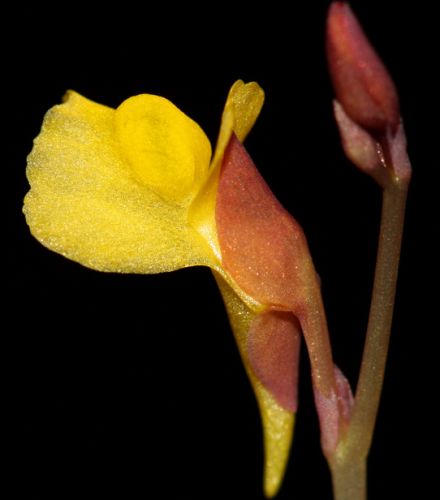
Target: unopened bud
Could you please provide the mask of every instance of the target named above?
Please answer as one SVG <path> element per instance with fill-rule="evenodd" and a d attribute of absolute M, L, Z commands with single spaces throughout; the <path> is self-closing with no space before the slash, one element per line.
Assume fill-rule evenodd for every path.
<path fill-rule="evenodd" d="M 341 104 L 345 112 L 352 120 L 365 129 L 378 134 L 383 134 L 390 129 L 394 132 L 398 127 L 400 119 L 398 96 L 393 82 L 387 70 L 367 38 L 347 2 L 335 1 L 330 5 L 327 21 L 327 53 L 329 68 L 337 99 Z"/>

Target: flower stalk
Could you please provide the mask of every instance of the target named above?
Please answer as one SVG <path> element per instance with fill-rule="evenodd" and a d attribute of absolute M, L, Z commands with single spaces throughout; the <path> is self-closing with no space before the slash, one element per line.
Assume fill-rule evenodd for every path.
<path fill-rule="evenodd" d="M 360 373 L 354 400 L 351 419 L 345 434 L 340 441 L 334 453 L 329 458 L 329 465 L 332 475 L 334 500 L 363 500 L 367 499 L 366 461 L 371 444 L 382 390 L 389 345 L 404 221 L 405 209 L 409 179 L 401 180 L 396 178 L 383 192 L 383 200 L 376 269 L 366 337 Z"/>
<path fill-rule="evenodd" d="M 397 180 L 383 191 L 383 201 L 377 260 L 371 304 L 364 350 L 351 421 L 346 440 L 347 451 L 356 450 L 357 455 L 367 454 L 371 444 L 382 388 L 389 344 L 396 288 L 406 201 L 409 182 Z"/>
<path fill-rule="evenodd" d="M 330 70 L 337 98 L 334 104 L 335 118 L 339 128 L 342 145 L 347 157 L 363 172 L 371 176 L 383 190 L 382 210 L 375 275 L 365 342 L 359 377 L 348 425 L 344 429 L 334 450 L 325 451 L 332 476 L 335 500 L 365 500 L 367 496 L 366 463 L 372 440 L 382 390 L 389 347 L 408 187 L 411 179 L 411 167 L 406 150 L 406 139 L 399 111 L 398 97 L 393 82 L 384 65 L 371 45 L 347 3 L 343 2 L 332 2 L 329 11 L 327 30 L 327 50 Z"/>
<path fill-rule="evenodd" d="M 347 460 L 345 456 L 344 458 L 334 460 L 330 463 L 330 467 L 332 478 L 332 483 L 334 500 L 367 500 L 367 490 L 366 485 L 367 475 L 366 458 L 355 460 L 357 459 Z"/>

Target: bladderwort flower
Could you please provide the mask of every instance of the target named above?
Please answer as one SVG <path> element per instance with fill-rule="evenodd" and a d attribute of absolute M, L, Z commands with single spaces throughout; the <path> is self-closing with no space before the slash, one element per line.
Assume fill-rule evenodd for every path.
<path fill-rule="evenodd" d="M 97 104 L 70 90 L 62 103 L 49 110 L 28 160 L 27 174 L 31 188 L 25 199 L 24 212 L 32 233 L 43 245 L 85 266 L 99 271 L 123 273 L 161 273 L 191 266 L 208 266 L 212 270 L 222 294 L 241 356 L 259 405 L 263 424 L 265 451 L 264 489 L 267 496 L 275 496 L 284 473 L 292 438 L 297 402 L 298 359 L 301 335 L 305 338 L 311 361 L 313 385 L 322 427 L 324 449 L 335 449 L 340 429 L 348 418 L 351 393 L 343 376 L 333 365 L 319 283 L 302 229 L 278 202 L 258 172 L 242 144 L 258 116 L 264 101 L 264 94 L 258 84 L 238 81 L 231 88 L 224 109 L 216 148 L 212 156 L 210 143 L 201 128 L 169 101 L 161 97 L 145 94 L 129 98 L 116 109 Z"/>

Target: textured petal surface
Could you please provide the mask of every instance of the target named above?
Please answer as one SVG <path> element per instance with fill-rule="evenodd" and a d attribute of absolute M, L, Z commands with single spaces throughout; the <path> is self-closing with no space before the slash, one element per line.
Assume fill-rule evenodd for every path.
<path fill-rule="evenodd" d="M 264 93 L 260 86 L 255 82 L 245 83 L 239 80 L 234 83 L 229 92 L 225 108 L 225 110 L 230 110 L 233 117 L 233 131 L 239 140 L 243 142 L 252 128 L 259 115 L 264 102 Z"/>
<path fill-rule="evenodd" d="M 187 227 L 187 205 L 167 202 L 161 194 L 146 185 L 147 177 L 129 164 L 121 153 L 120 138 L 115 137 L 115 111 L 88 100 L 70 91 L 65 103 L 51 109 L 46 115 L 40 135 L 36 138 L 33 149 L 28 159 L 27 173 L 31 188 L 25 199 L 24 213 L 33 235 L 49 248 L 88 267 L 103 271 L 143 273 L 156 273 L 199 264 L 211 264 L 213 257 L 211 250 L 195 231 Z M 197 150 L 195 155 L 207 155 Z M 166 113 L 170 112 L 166 103 Z"/>
<path fill-rule="evenodd" d="M 247 306 L 218 274 L 214 273 L 223 297 L 234 334 L 245 368 L 255 393 L 261 414 L 264 437 L 265 456 L 264 471 L 264 489 L 266 496 L 271 497 L 276 494 L 281 484 L 287 463 L 292 440 L 295 417 L 294 413 L 284 408 L 266 388 L 256 376 L 249 357 L 249 344 L 253 342 L 250 337 L 251 324 L 263 313 L 256 312 Z"/>
<path fill-rule="evenodd" d="M 211 146 L 206 136 L 200 127 L 168 100 L 158 96 L 143 94 L 126 99 L 117 109 L 115 115 L 115 132 L 120 145 L 122 157 L 126 159 L 135 173 L 138 180 L 153 189 L 163 197 L 179 204 L 193 194 L 198 189 L 206 174 L 211 157 Z"/>

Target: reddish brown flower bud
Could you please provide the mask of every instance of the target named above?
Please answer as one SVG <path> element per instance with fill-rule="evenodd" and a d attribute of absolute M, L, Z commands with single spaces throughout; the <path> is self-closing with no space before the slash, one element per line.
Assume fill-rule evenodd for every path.
<path fill-rule="evenodd" d="M 367 38 L 349 6 L 346 2 L 335 1 L 330 5 L 327 22 L 327 53 L 329 68 L 337 99 L 343 107 L 346 114 L 355 122 L 362 127 L 380 134 L 384 133 L 391 128 L 393 132 L 397 129 L 400 119 L 398 97 L 394 84 L 388 72 Z"/>

